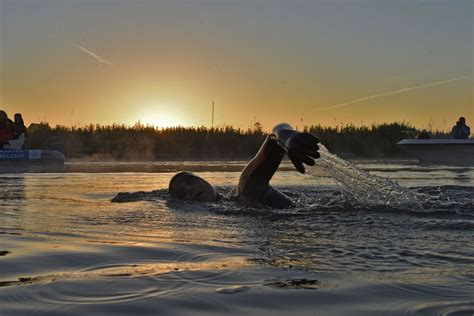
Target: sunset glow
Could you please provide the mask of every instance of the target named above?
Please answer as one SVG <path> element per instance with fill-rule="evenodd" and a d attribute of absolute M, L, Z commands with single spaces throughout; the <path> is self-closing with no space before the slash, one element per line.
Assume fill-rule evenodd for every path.
<path fill-rule="evenodd" d="M 139 122 L 145 125 L 153 126 L 159 128 L 164 128 L 176 126 L 185 126 L 184 121 L 177 116 L 173 115 L 171 111 L 160 110 L 159 106 L 148 106 L 137 112 L 138 113 L 136 122 L 140 121 Z M 162 106 L 161 108 L 168 109 L 173 109 L 173 106 Z"/>
<path fill-rule="evenodd" d="M 211 126 L 211 101 L 216 103 L 215 124 L 248 128 L 256 119 L 267 131 L 276 123 L 284 121 L 294 125 L 315 124 L 334 126 L 343 124 L 368 125 L 375 123 L 402 121 L 424 128 L 450 129 L 459 116 L 465 116 L 468 122 L 474 121 L 473 87 L 472 1 L 462 0 L 444 5 L 441 0 L 422 1 L 423 5 L 400 1 L 338 1 L 276 2 L 124 1 L 48 1 L 0 0 L 0 107 L 9 113 L 22 112 L 27 123 L 46 121 L 53 125 L 113 124 L 133 124 L 138 121 L 159 126 L 177 125 Z"/>

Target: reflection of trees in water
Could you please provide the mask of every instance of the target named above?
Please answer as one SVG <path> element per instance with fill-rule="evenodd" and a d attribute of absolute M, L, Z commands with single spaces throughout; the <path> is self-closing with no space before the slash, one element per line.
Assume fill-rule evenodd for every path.
<path fill-rule="evenodd" d="M 471 183 L 473 180 L 472 174 L 474 173 L 474 168 L 457 168 L 453 169 L 447 169 L 446 171 L 453 173 L 455 175 L 454 180 L 461 183 Z"/>
<path fill-rule="evenodd" d="M 20 202 L 25 199 L 25 181 L 23 177 L 0 177 L 0 184 L 1 182 L 0 191 L 0 205 L 5 206 L 9 206 L 14 205 L 20 201 Z"/>
<path fill-rule="evenodd" d="M 7 233 L 11 229 L 20 229 L 21 213 L 23 209 L 25 200 L 25 180 L 23 176 L 18 177 L 0 177 L 0 215 L 2 219 L 0 223 L 0 231 Z"/>

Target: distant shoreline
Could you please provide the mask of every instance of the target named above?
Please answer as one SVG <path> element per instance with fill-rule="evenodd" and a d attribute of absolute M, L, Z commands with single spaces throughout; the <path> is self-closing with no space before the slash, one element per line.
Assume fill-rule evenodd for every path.
<path fill-rule="evenodd" d="M 63 153 L 69 161 L 116 161 L 204 161 L 249 160 L 255 155 L 267 135 L 260 124 L 255 124 L 255 128 L 245 130 L 228 126 L 216 128 L 198 127 L 174 127 L 163 129 L 140 125 L 133 126 L 115 125 L 108 126 L 92 125 L 84 127 L 67 127 L 61 126 L 51 127 L 46 123 L 32 124 L 28 128 L 25 148 L 57 150 Z M 330 152 L 336 154 L 345 159 L 403 159 L 408 158 L 405 154 L 396 144 L 400 140 L 413 137 L 421 133 L 433 138 L 451 138 L 448 133 L 437 131 L 428 132 L 419 130 L 409 124 L 396 122 L 384 124 L 358 127 L 351 125 L 332 127 L 317 125 L 305 126 L 302 131 L 311 133 L 317 136 Z"/>

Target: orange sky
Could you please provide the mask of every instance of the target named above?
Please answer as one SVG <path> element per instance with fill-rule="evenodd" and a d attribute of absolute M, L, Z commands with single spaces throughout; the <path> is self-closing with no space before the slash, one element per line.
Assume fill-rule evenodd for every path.
<path fill-rule="evenodd" d="M 473 86 L 473 14 L 471 1 L 434 1 L 419 5 L 399 1 L 281 2 L 198 2 L 114 1 L 44 1 L 0 0 L 0 41 L 0 107 L 12 115 L 20 111 L 28 122 L 48 121 L 52 124 L 70 125 L 123 123 L 132 124 L 138 121 L 159 125 L 211 125 L 211 100 L 216 104 L 215 125 L 227 124 L 247 128 L 257 119 L 266 129 L 283 120 L 298 126 L 310 124 L 336 125 L 352 123 L 356 125 L 397 121 L 406 121 L 425 128 L 449 129 L 460 115 L 466 116 L 468 123 L 474 121 Z M 326 110 L 319 109 L 341 104 L 345 105 Z M 383 94 L 354 103 L 350 101 Z"/>

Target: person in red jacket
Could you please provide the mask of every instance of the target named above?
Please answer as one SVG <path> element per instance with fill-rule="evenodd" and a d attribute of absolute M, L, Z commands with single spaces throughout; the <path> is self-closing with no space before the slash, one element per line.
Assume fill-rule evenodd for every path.
<path fill-rule="evenodd" d="M 13 123 L 8 117 L 5 111 L 0 110 L 0 149 L 2 149 L 4 145 L 9 144 L 10 140 L 14 139 L 13 127 Z"/>

